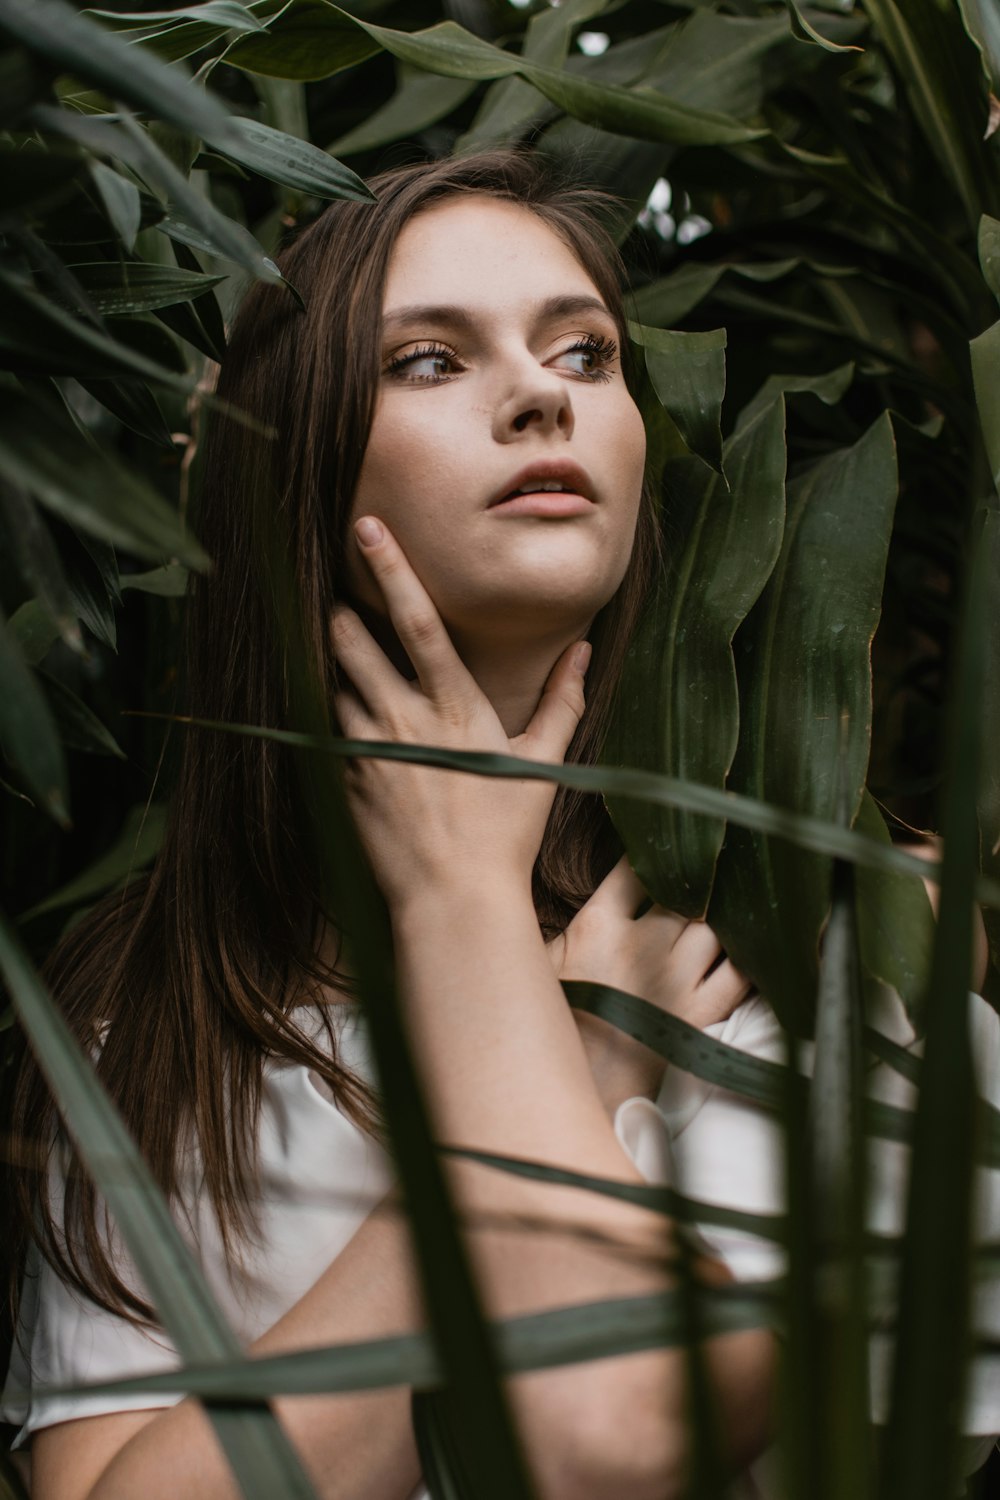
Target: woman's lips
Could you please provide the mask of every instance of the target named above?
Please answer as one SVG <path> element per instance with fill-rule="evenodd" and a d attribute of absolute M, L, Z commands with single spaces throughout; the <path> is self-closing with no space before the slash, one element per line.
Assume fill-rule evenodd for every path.
<path fill-rule="evenodd" d="M 490 513 L 547 518 L 560 518 L 584 515 L 595 509 L 594 503 L 580 494 L 562 491 L 538 491 L 524 494 L 517 494 L 490 507 Z"/>

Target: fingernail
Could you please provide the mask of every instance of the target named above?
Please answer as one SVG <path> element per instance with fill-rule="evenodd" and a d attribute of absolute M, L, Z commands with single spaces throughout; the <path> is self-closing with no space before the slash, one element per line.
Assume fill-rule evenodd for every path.
<path fill-rule="evenodd" d="M 360 544 L 365 547 L 373 547 L 381 541 L 384 533 L 383 528 L 379 521 L 370 516 L 360 518 L 355 524 L 355 533 Z"/>
<path fill-rule="evenodd" d="M 577 644 L 573 653 L 572 662 L 581 675 L 585 674 L 589 665 L 592 653 L 591 643 L 587 641 L 582 641 Z"/>

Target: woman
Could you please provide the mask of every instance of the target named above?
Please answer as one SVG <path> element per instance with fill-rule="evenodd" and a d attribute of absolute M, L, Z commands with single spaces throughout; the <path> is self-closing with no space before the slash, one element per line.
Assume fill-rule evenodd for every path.
<path fill-rule="evenodd" d="M 336 204 L 289 250 L 282 268 L 306 301 L 304 317 L 281 290 L 254 288 L 234 329 L 219 393 L 275 430 L 227 423 L 210 440 L 199 529 L 217 570 L 196 588 L 188 626 L 188 701 L 195 716 L 264 724 L 285 723 L 298 662 L 286 657 L 288 578 L 310 658 L 348 735 L 514 753 L 545 761 L 593 758 L 655 551 L 653 515 L 643 490 L 644 432 L 623 369 L 625 326 L 612 253 L 586 194 L 550 185 L 530 158 L 501 153 L 386 174 L 373 184 L 378 205 Z M 363 1030 L 352 1000 L 350 957 L 319 897 L 308 820 L 289 751 L 267 742 L 193 732 L 186 738 L 169 839 L 149 883 L 77 927 L 53 965 L 52 983 L 190 1233 L 218 1297 L 254 1353 L 398 1333 L 420 1323 L 404 1224 L 392 1207 L 386 1161 L 377 1143 Z M 663 1072 L 641 1048 L 566 1007 L 559 978 L 590 978 L 640 995 L 702 1027 L 757 1012 L 708 928 L 645 905 L 599 803 L 547 787 L 365 760 L 347 776 L 359 833 L 389 909 L 403 1010 L 442 1140 L 638 1183 L 665 1146 L 655 1098 Z M 664 1221 L 640 1209 L 462 1164 L 450 1170 L 489 1312 L 498 1317 L 666 1287 Z M 681 1491 L 685 1457 L 685 1355 L 662 1350 L 516 1377 L 509 1388 L 544 1500 L 660 1500 Z M 170 1366 L 173 1356 L 92 1194 L 70 1165 L 64 1198 L 58 1169 L 42 1199 L 44 1268 L 26 1280 L 18 1380 L 50 1384 Z M 59 1403 L 39 1395 L 9 1413 L 31 1436 L 36 1500 L 228 1496 L 237 1492 L 197 1403 L 104 1398 Z M 275 1403 L 324 1498 L 399 1500 L 421 1490 L 406 1390 Z M 769 1332 L 755 1330 L 713 1339 L 706 1348 L 734 1468 L 766 1442 L 775 1356 Z M 55 1123 L 35 1072 L 25 1064 L 17 1104 L 24 1135 Z M 29 1226 L 38 1180 L 19 1182 L 22 1222 Z M 728 1277 L 721 1262 L 705 1259 L 705 1276 Z"/>

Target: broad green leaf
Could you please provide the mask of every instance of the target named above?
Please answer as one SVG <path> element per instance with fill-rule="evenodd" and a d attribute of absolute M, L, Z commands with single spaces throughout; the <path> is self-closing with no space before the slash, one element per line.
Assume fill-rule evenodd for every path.
<path fill-rule="evenodd" d="M 784 16 L 748 18 L 724 15 L 708 9 L 698 11 L 677 27 L 645 81 L 679 103 L 702 109 L 715 109 L 723 100 L 728 114 L 742 121 L 758 115 L 775 73 L 801 68 L 800 49 L 792 46 Z M 780 59 L 782 48 L 789 56 L 784 66 Z"/>
<path fill-rule="evenodd" d="M 70 269 L 99 312 L 106 316 L 125 315 L 146 312 L 199 297 L 227 278 L 221 275 L 213 276 L 182 271 L 168 267 L 138 262 L 95 262 L 72 265 Z"/>
<path fill-rule="evenodd" d="M 680 105 L 654 90 L 592 83 L 565 70 L 544 67 L 510 55 L 471 35 L 453 22 L 444 22 L 426 31 L 412 34 L 396 32 L 359 21 L 367 33 L 395 56 L 410 63 L 447 76 L 482 79 L 509 77 L 517 74 L 572 117 L 610 131 L 642 139 L 689 144 L 735 144 L 759 138 L 765 132 L 748 128 L 725 115 Z"/>
<path fill-rule="evenodd" d="M 206 567 L 207 560 L 178 515 L 145 478 L 108 453 L 102 453 L 71 426 L 23 399 L 8 401 L 0 415 L 0 461 L 5 471 L 50 510 L 87 532 L 138 555 L 159 561 L 172 554 L 197 569 Z"/>
<path fill-rule="evenodd" d="M 898 872 L 874 874 L 871 870 L 858 870 L 856 875 L 857 923 L 862 960 L 867 973 L 897 991 L 918 1034 L 923 1031 L 923 1007 L 929 980 L 935 925 L 932 909 L 922 880 Z M 889 834 L 875 801 L 865 791 L 855 827 L 871 838 L 890 843 Z"/>
<path fill-rule="evenodd" d="M 1000 221 L 985 214 L 980 220 L 978 240 L 979 259 L 983 275 L 991 291 L 1000 301 Z"/>
<path fill-rule="evenodd" d="M 127 103 L 202 137 L 222 140 L 228 136 L 228 115 L 216 98 L 193 85 L 186 77 L 105 30 L 62 0 L 0 0 L 0 33 L 27 48 L 31 54 Z"/>
<path fill-rule="evenodd" d="M 629 324 L 630 336 L 643 346 L 646 367 L 658 398 L 677 428 L 687 448 L 716 472 L 722 473 L 721 409 L 725 393 L 725 351 L 727 338 L 725 329 L 688 333 Z"/>
<path fill-rule="evenodd" d="M 56 678 L 42 671 L 41 675 L 63 745 L 71 749 L 95 754 L 108 755 L 121 760 L 126 758 L 115 738 L 92 710 L 74 693 Z"/>
<path fill-rule="evenodd" d="M 642 323 L 668 328 L 681 321 L 711 293 L 724 276 L 731 274 L 767 283 L 780 279 L 797 269 L 801 263 L 797 258 L 763 264 L 713 264 L 686 263 L 669 276 L 653 282 L 632 294 L 631 300 L 637 319 Z"/>
<path fill-rule="evenodd" d="M 37 804 L 61 827 L 69 827 L 69 796 L 66 766 L 53 713 L 13 634 L 0 613 L 0 752 L 15 769 Z"/>
<path fill-rule="evenodd" d="M 958 1431 L 966 1366 L 971 1287 L 969 1250 L 973 1219 L 973 1163 L 976 1089 L 968 1023 L 968 997 L 973 929 L 973 887 L 978 851 L 976 800 L 981 748 L 980 704 L 983 693 L 987 638 L 995 623 L 987 617 L 991 559 L 986 548 L 974 544 L 969 558 L 948 724 L 947 776 L 943 807 L 944 858 L 940 908 L 926 1011 L 926 1038 L 912 1148 L 890 1416 L 881 1493 L 889 1500 L 935 1500 L 955 1489 L 958 1478 Z"/>
<path fill-rule="evenodd" d="M 1000 492 L 1000 321 L 971 342 L 970 349 L 976 404 L 994 485 Z"/>
<path fill-rule="evenodd" d="M 992 0 L 957 0 L 967 32 L 979 45 L 984 55 L 987 70 L 995 87 L 1000 83 L 1000 14 L 995 7 Z"/>
<path fill-rule="evenodd" d="M 120 173 L 97 161 L 92 161 L 89 166 L 94 183 L 109 219 L 127 251 L 131 253 L 135 247 L 135 241 L 141 225 L 141 204 L 139 191 L 135 184 Z"/>
<path fill-rule="evenodd" d="M 505 779 L 538 780 L 614 797 L 628 797 L 656 806 L 677 806 L 788 842 L 805 851 L 835 857 L 876 870 L 901 871 L 937 883 L 940 866 L 825 819 L 799 813 L 761 799 L 637 769 L 541 762 L 487 752 L 458 751 L 439 747 L 387 741 L 357 740 L 186 716 L 162 715 L 164 719 L 188 726 L 315 750 L 342 758 L 364 757 L 430 766 Z M 982 876 L 976 883 L 977 900 L 1000 909 L 1000 883 Z"/>
<path fill-rule="evenodd" d="M 133 590 L 161 597 L 177 598 L 186 595 L 189 577 L 189 570 L 178 563 L 171 563 L 146 572 L 124 574 L 121 579 L 122 591 Z"/>
<path fill-rule="evenodd" d="M 206 1362 L 241 1359 L 240 1345 L 211 1294 L 195 1258 L 183 1240 L 163 1196 L 96 1075 L 94 1068 L 39 978 L 5 917 L 0 916 L 0 971 L 40 1067 L 59 1106 L 64 1123 L 107 1206 L 165 1327 L 184 1359 Z M 292 1500 L 314 1500 L 314 1494 L 295 1452 L 263 1398 L 257 1398 L 253 1407 L 212 1405 L 205 1409 L 247 1500 L 273 1500 L 276 1494 Z"/>
<path fill-rule="evenodd" d="M 413 136 L 433 125 L 459 107 L 477 86 L 475 80 L 447 79 L 399 64 L 398 69 L 398 87 L 393 97 L 326 148 L 335 156 L 345 156 L 366 151 L 399 139 Z"/>
<path fill-rule="evenodd" d="M 517 140 L 546 107 L 536 91 L 520 78 L 499 79 L 487 92 L 471 126 L 460 138 L 456 148 L 460 154 L 498 142 Z M 606 7 L 607 0 L 566 0 L 557 8 L 545 8 L 529 18 L 521 54 L 532 63 L 557 69 L 565 67 L 572 32 L 578 26 L 600 14 Z"/>
<path fill-rule="evenodd" d="M 381 50 L 380 44 L 366 33 L 348 14 L 323 0 L 295 0 L 294 4 L 285 6 L 269 22 L 266 35 L 240 36 L 225 52 L 223 61 L 246 72 L 305 82 L 327 78 L 363 62 Z"/>
<path fill-rule="evenodd" d="M 957 6 L 942 7 L 936 0 L 907 0 L 904 7 L 895 0 L 862 0 L 908 97 L 915 117 L 948 182 L 960 196 L 973 225 L 984 211 L 993 212 L 998 204 L 998 188 L 982 146 L 989 116 L 988 88 L 979 51 L 966 30 Z"/>
<path fill-rule="evenodd" d="M 230 137 L 224 148 L 224 154 L 267 179 L 302 192 L 325 198 L 343 198 L 371 202 L 375 199 L 360 178 L 333 157 L 309 143 L 259 122 L 241 117 L 233 117 L 230 122 Z"/>
<path fill-rule="evenodd" d="M 862 51 L 862 48 L 852 45 L 840 45 L 831 41 L 814 28 L 805 18 L 796 0 L 784 0 L 790 16 L 792 33 L 799 40 L 815 44 L 830 52 L 849 52 Z"/>
<path fill-rule="evenodd" d="M 60 630 L 52 616 L 35 598 L 26 601 L 13 613 L 7 623 L 7 631 L 15 640 L 26 663 L 30 666 L 34 666 L 44 659 L 48 652 L 60 637 Z"/>
<path fill-rule="evenodd" d="M 740 412 L 737 423 L 738 430 L 753 420 L 780 395 L 785 396 L 811 394 L 827 405 L 836 405 L 853 383 L 856 367 L 852 361 L 820 375 L 775 374 L 767 377 L 754 397 Z"/>
<path fill-rule="evenodd" d="M 814 1401 L 812 1417 L 824 1466 L 823 1500 L 871 1500 L 875 1493 L 869 1407 L 869 1319 L 865 1254 L 867 1187 L 867 1150 L 864 1115 L 863 997 L 853 869 L 838 861 L 834 868 L 832 908 L 823 943 L 817 1002 L 816 1039 L 810 1106 L 812 1204 L 806 1204 L 815 1256 L 811 1267 L 816 1336 L 809 1367 L 797 1374 Z"/>
<path fill-rule="evenodd" d="M 896 454 L 891 422 L 885 414 L 852 449 L 836 451 L 794 479 L 788 490 L 787 518 L 781 554 L 766 590 L 735 641 L 741 712 L 740 739 L 730 781 L 734 788 L 799 811 L 836 819 L 842 798 L 853 819 L 865 785 L 871 728 L 871 643 L 879 616 L 884 572 L 897 490 Z M 730 828 L 720 859 L 709 919 L 734 963 L 751 977 L 787 1026 L 809 1032 L 818 971 L 818 942 L 829 903 L 829 866 L 797 849 Z"/>
<path fill-rule="evenodd" d="M 129 429 L 163 449 L 176 453 L 176 448 L 171 433 L 150 387 L 144 383 L 136 380 L 123 381 L 77 376 L 82 387 Z"/>
<path fill-rule="evenodd" d="M 178 23 L 186 20 L 214 24 L 229 30 L 253 32 L 264 30 L 264 25 L 254 14 L 252 10 L 234 0 L 203 0 L 200 4 L 172 9 L 127 12 L 87 9 L 84 14 L 109 23 L 113 29 L 146 28 L 158 22 Z"/>
<path fill-rule="evenodd" d="M 25 923 L 49 911 L 86 905 L 106 892 L 126 885 L 134 875 L 152 863 L 162 845 L 166 824 L 166 807 L 162 804 L 154 802 L 132 808 L 127 815 L 118 837 L 110 848 L 71 880 L 19 915 L 18 922 Z"/>
<path fill-rule="evenodd" d="M 722 789 L 737 746 L 739 703 L 732 638 L 764 587 L 779 553 L 784 516 L 785 446 L 783 405 L 780 399 L 725 445 L 727 484 L 694 458 L 668 463 L 664 478 L 671 506 L 673 563 L 661 584 L 628 649 L 612 726 L 601 758 L 614 765 L 632 764 Z M 726 825 L 671 808 L 655 809 L 612 797 L 608 806 L 635 870 L 653 900 L 684 915 L 704 916 Z"/>

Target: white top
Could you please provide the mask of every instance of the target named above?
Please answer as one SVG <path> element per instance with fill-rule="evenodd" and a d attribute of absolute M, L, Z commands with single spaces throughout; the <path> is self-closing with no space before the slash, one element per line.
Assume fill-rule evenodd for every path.
<path fill-rule="evenodd" d="M 195 1247 L 212 1292 L 241 1340 L 250 1344 L 307 1291 L 391 1185 L 390 1165 L 381 1147 L 342 1114 L 319 1077 L 300 1065 L 274 1059 L 265 1066 L 259 1128 L 261 1184 L 260 1235 L 239 1266 L 227 1265 L 212 1212 L 199 1196 L 181 1228 Z M 781 1122 L 762 1108 L 670 1066 L 657 1105 L 646 1099 L 627 1100 L 614 1119 L 617 1136 L 647 1180 L 674 1185 L 694 1199 L 758 1214 L 783 1211 Z M 163 1371 L 179 1363 L 168 1338 L 139 1329 L 72 1293 L 34 1252 L 25 1276 L 19 1330 L 0 1414 L 19 1428 L 15 1448 L 39 1428 L 79 1417 L 172 1405 L 181 1395 L 46 1397 L 44 1388 Z M 1000 1356 L 976 1359 L 965 1408 L 965 1473 L 983 1463 L 1000 1428 Z M 908 1148 L 875 1139 L 871 1146 L 869 1228 L 884 1235 L 902 1231 Z M 739 1280 L 760 1280 L 782 1274 L 785 1255 L 779 1246 L 748 1233 L 704 1225 L 701 1236 Z M 707 1033 L 758 1057 L 783 1061 L 783 1035 L 769 1004 L 754 997 Z M 973 1041 L 981 1093 L 1000 1105 L 1000 1017 L 976 995 L 971 1006 Z M 339 1055 L 344 1065 L 370 1080 L 372 1071 L 359 1010 L 347 1005 L 338 1008 Z M 1000 1240 L 1000 1171 L 980 1169 L 977 1173 L 977 1229 L 983 1239 Z M 913 1107 L 913 1087 L 885 1064 L 871 1065 L 869 1095 L 898 1106 Z M 875 1334 L 872 1344 L 873 1409 L 877 1421 L 886 1417 L 891 1347 L 885 1336 Z M 974 1298 L 977 1331 L 1000 1338 L 1000 1283 L 981 1283 Z M 765 1454 L 739 1484 L 740 1497 L 765 1497 L 778 1492 L 772 1456 Z M 878 1029 L 903 1046 L 913 1046 L 914 1036 L 899 1001 L 887 992 Z M 422 1486 L 411 1500 L 428 1500 Z M 316 1040 L 325 1035 L 317 1017 Z"/>

